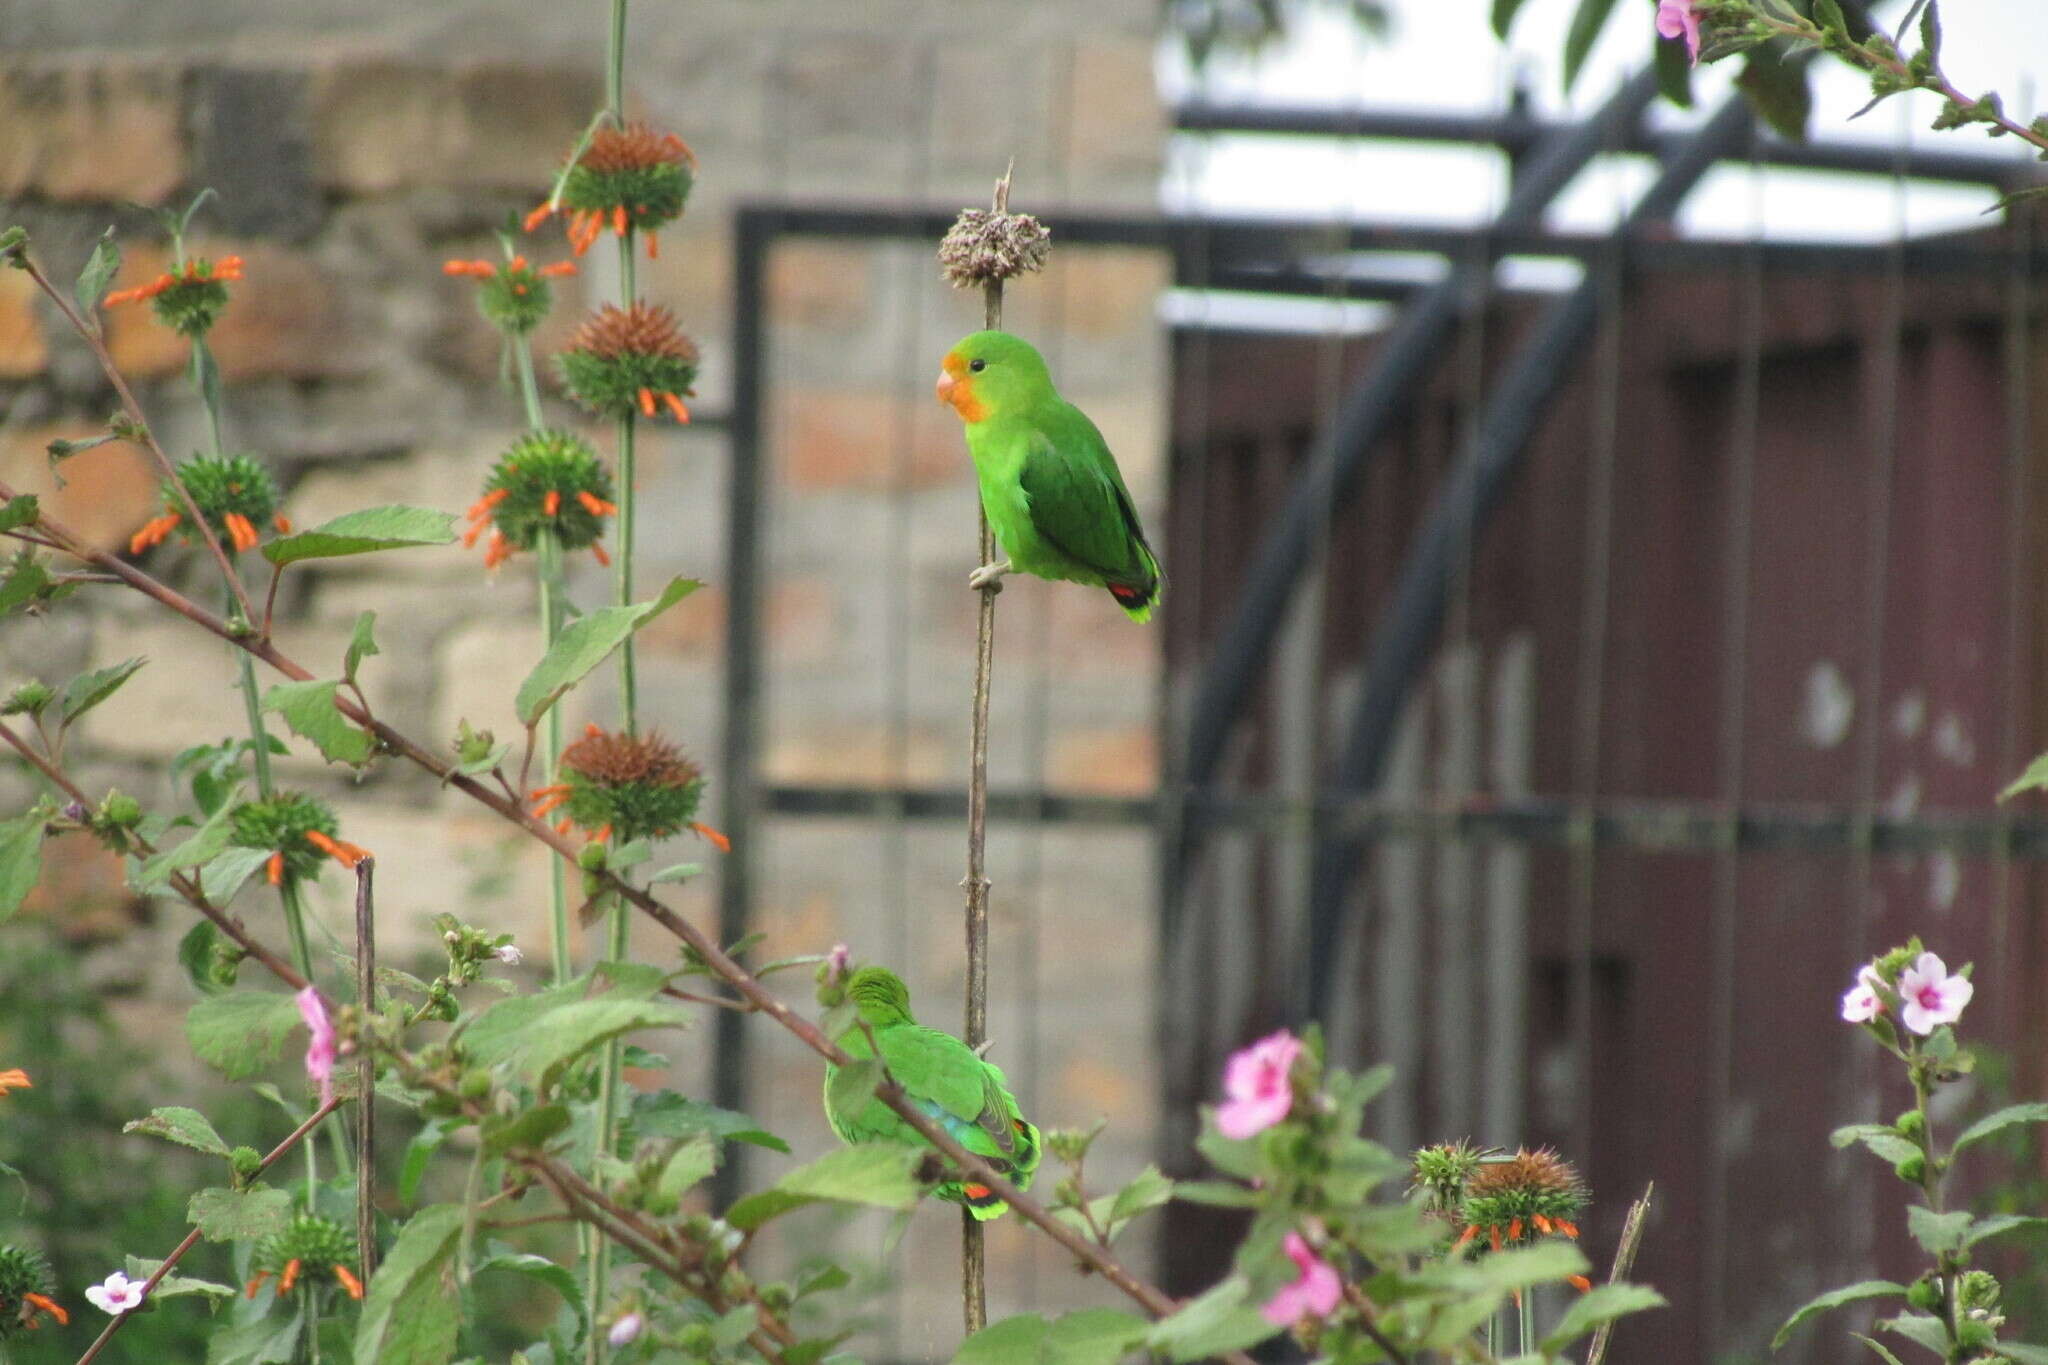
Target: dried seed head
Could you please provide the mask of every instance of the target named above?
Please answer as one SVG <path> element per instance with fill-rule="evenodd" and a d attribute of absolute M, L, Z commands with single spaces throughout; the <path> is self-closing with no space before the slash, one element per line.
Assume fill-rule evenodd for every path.
<path fill-rule="evenodd" d="M 1508 1241 L 1526 1240 L 1555 1227 L 1566 1236 L 1576 1235 L 1573 1221 L 1589 1201 L 1589 1193 L 1574 1167 L 1550 1149 L 1519 1150 L 1509 1159 L 1483 1163 L 1466 1184 L 1462 1216 L 1468 1225 L 1505 1234 Z"/>
<path fill-rule="evenodd" d="M 634 121 L 621 128 L 606 125 L 597 130 L 577 164 L 579 168 L 602 174 L 644 169 L 664 165 L 682 166 L 694 169 L 697 163 L 694 154 L 683 140 L 673 133 L 659 133 L 645 121 Z"/>
<path fill-rule="evenodd" d="M 562 378 L 572 397 L 596 415 L 618 419 L 638 413 L 651 419 L 664 409 L 680 423 L 689 420 L 682 399 L 691 394 L 699 363 L 699 349 L 677 329 L 673 315 L 664 307 L 636 304 L 628 310 L 606 305 L 585 321 L 557 360 Z"/>
<path fill-rule="evenodd" d="M 558 804 L 571 822 L 592 834 L 615 838 L 620 843 L 675 834 L 694 820 L 704 785 L 699 768 L 680 753 L 675 745 L 653 733 L 635 736 L 592 728 L 561 754 L 562 785 L 545 804 L 549 810 Z"/>
<path fill-rule="evenodd" d="M 682 361 L 694 367 L 699 359 L 698 347 L 679 331 L 673 313 L 665 307 L 637 302 L 626 310 L 607 303 L 583 322 L 570 341 L 571 350 L 606 359 L 615 359 L 625 355 L 652 356 Z"/>
<path fill-rule="evenodd" d="M 562 766 L 595 782 L 611 785 L 641 782 L 670 787 L 680 787 L 698 779 L 699 771 L 673 743 L 656 734 L 634 735 L 597 730 L 572 743 L 561 753 Z"/>
<path fill-rule="evenodd" d="M 942 241 L 938 254 L 942 277 L 957 288 L 968 288 L 1001 281 L 1041 269 L 1050 251 L 1050 231 L 1032 215 L 1000 214 L 986 209 L 965 209 Z"/>

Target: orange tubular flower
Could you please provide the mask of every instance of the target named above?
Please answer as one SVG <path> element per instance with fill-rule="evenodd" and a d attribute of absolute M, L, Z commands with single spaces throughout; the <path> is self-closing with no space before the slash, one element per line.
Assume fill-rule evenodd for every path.
<path fill-rule="evenodd" d="M 47 1296 L 34 1292 L 29 1292 L 22 1295 L 24 1302 L 34 1308 L 48 1313 L 54 1317 L 60 1325 L 68 1325 L 70 1320 L 67 1310 Z M 38 1324 L 31 1321 L 27 1324 L 32 1327 Z"/>
<path fill-rule="evenodd" d="M 352 1299 L 360 1301 L 363 1297 L 364 1291 L 361 1282 L 347 1267 L 338 1265 L 334 1267 L 335 1277 Z"/>
<path fill-rule="evenodd" d="M 296 1282 L 303 1263 L 298 1259 L 294 1258 L 285 1265 L 279 1277 L 279 1295 L 289 1293 Z"/>
<path fill-rule="evenodd" d="M 1586 1276 L 1574 1274 L 1566 1277 L 1568 1283 L 1574 1286 L 1580 1293 L 1589 1293 L 1592 1287 L 1591 1282 Z"/>
<path fill-rule="evenodd" d="M 131 537 L 129 547 L 130 555 L 139 555 L 145 550 L 163 542 L 182 522 L 181 514 L 173 512 L 164 514 L 148 522 Z"/>
<path fill-rule="evenodd" d="M 577 494 L 577 501 L 594 516 L 617 515 L 618 509 L 615 504 L 588 491 L 582 491 Z"/>
<path fill-rule="evenodd" d="M 565 260 L 540 268 L 536 273 L 543 277 L 560 277 L 578 274 L 578 267 L 573 260 Z"/>
<path fill-rule="evenodd" d="M 568 799 L 572 789 L 568 784 L 559 783 L 554 785 L 533 790 L 529 795 L 538 803 L 531 813 L 534 818 L 538 819 L 546 816 Z"/>
<path fill-rule="evenodd" d="M 544 201 L 528 213 L 522 224 L 524 231 L 531 232 L 536 229 L 557 211 L 556 205 L 549 201 Z"/>
<path fill-rule="evenodd" d="M 265 1281 L 273 1272 L 265 1269 L 256 1273 L 247 1283 L 245 1287 L 246 1298 L 254 1299 Z"/>
<path fill-rule="evenodd" d="M 511 544 L 502 532 L 494 529 L 486 546 L 485 565 L 486 569 L 493 569 L 510 557 L 512 550 Z"/>
<path fill-rule="evenodd" d="M 447 276 L 462 276 L 480 278 L 489 278 L 497 274 L 497 267 L 488 261 L 452 259 L 444 262 L 442 269 Z"/>
<path fill-rule="evenodd" d="M 285 865 L 284 854 L 280 851 L 272 854 L 266 865 L 266 875 L 269 884 L 275 886 L 282 884 Z"/>
<path fill-rule="evenodd" d="M 348 868 L 352 869 L 365 859 L 371 856 L 367 850 L 348 842 L 334 839 L 317 830 L 308 830 L 305 834 L 306 841 L 321 852 Z"/>
<path fill-rule="evenodd" d="M 5 1095 L 11 1088 L 33 1088 L 29 1076 L 20 1068 L 11 1068 L 0 1072 L 0 1095 Z"/>
<path fill-rule="evenodd" d="M 223 518 L 229 531 L 233 545 L 238 552 L 246 551 L 255 547 L 261 538 L 247 517 L 237 512 L 229 512 Z"/>
<path fill-rule="evenodd" d="M 698 822 L 692 822 L 689 828 L 724 853 L 730 853 L 732 846 L 730 838 L 719 830 Z"/>
<path fill-rule="evenodd" d="M 610 557 L 601 544 L 593 542 L 590 549 L 594 557 L 601 566 L 609 567 L 611 563 Z"/>
<path fill-rule="evenodd" d="M 560 489 L 549 489 L 545 495 L 543 504 L 545 515 L 552 518 L 559 514 L 562 499 Z"/>

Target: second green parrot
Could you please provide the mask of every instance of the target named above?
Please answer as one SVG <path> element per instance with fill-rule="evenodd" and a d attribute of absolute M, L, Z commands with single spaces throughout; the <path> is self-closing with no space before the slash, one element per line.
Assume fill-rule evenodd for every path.
<path fill-rule="evenodd" d="M 888 1071 L 915 1104 L 965 1148 L 981 1157 L 1020 1188 L 1029 1187 L 1042 1155 L 1039 1131 L 1023 1118 L 1001 1071 L 952 1035 L 918 1024 L 910 1012 L 908 993 L 902 981 L 884 967 L 862 967 L 849 978 L 846 990 L 874 1037 L 875 1049 L 857 1025 L 833 1040 L 856 1059 L 871 1057 L 877 1048 Z M 927 1145 L 924 1138 L 878 1097 L 871 1096 L 856 1113 L 835 1109 L 830 1095 L 837 1068 L 827 1065 L 825 1081 L 826 1115 L 834 1133 L 847 1143 L 885 1142 L 911 1146 Z M 999 1217 L 1009 1207 L 986 1186 L 969 1180 L 944 1182 L 936 1189 L 941 1198 L 965 1205 L 977 1220 Z"/>
<path fill-rule="evenodd" d="M 969 583 L 978 588 L 1012 570 L 1104 587 L 1134 620 L 1147 621 L 1162 592 L 1162 577 L 1112 453 L 1092 420 L 1058 394 L 1038 350 L 1013 334 L 990 329 L 963 338 L 944 357 L 936 392 L 962 417 L 985 511 L 1006 559 L 976 568 Z"/>

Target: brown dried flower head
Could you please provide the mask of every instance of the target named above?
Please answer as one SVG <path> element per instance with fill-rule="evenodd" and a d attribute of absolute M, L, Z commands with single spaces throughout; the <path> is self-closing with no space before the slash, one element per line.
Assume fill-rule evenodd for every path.
<path fill-rule="evenodd" d="M 663 357 L 695 366 L 699 358 L 698 347 L 679 331 L 674 315 L 668 308 L 637 302 L 627 309 L 605 304 L 579 326 L 568 347 L 603 359 L 615 359 L 624 354 Z"/>
<path fill-rule="evenodd" d="M 684 141 L 673 133 L 660 133 L 646 122 L 634 121 L 621 128 L 605 125 L 596 132 L 577 163 L 579 167 L 601 174 L 638 170 L 665 164 L 684 166 L 694 170 L 697 164 L 695 155 Z"/>
<path fill-rule="evenodd" d="M 682 755 L 677 746 L 657 734 L 631 735 L 591 727 L 584 736 L 565 748 L 560 757 L 563 767 L 596 782 L 608 785 L 640 783 L 666 787 L 681 787 L 698 779 L 700 769 Z"/>
<path fill-rule="evenodd" d="M 943 240 L 938 253 L 942 277 L 957 288 L 968 288 L 1006 280 L 1042 268 L 1050 250 L 1050 231 L 1032 215 L 998 213 L 984 209 L 964 209 Z"/>

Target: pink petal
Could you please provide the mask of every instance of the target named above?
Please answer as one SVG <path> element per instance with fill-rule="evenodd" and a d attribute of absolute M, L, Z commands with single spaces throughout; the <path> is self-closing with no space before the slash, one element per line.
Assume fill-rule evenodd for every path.
<path fill-rule="evenodd" d="M 1292 1096 L 1290 1090 L 1277 1093 L 1229 1100 L 1217 1107 L 1217 1128 L 1224 1137 L 1240 1140 L 1254 1136 L 1285 1119 L 1291 1108 Z"/>

